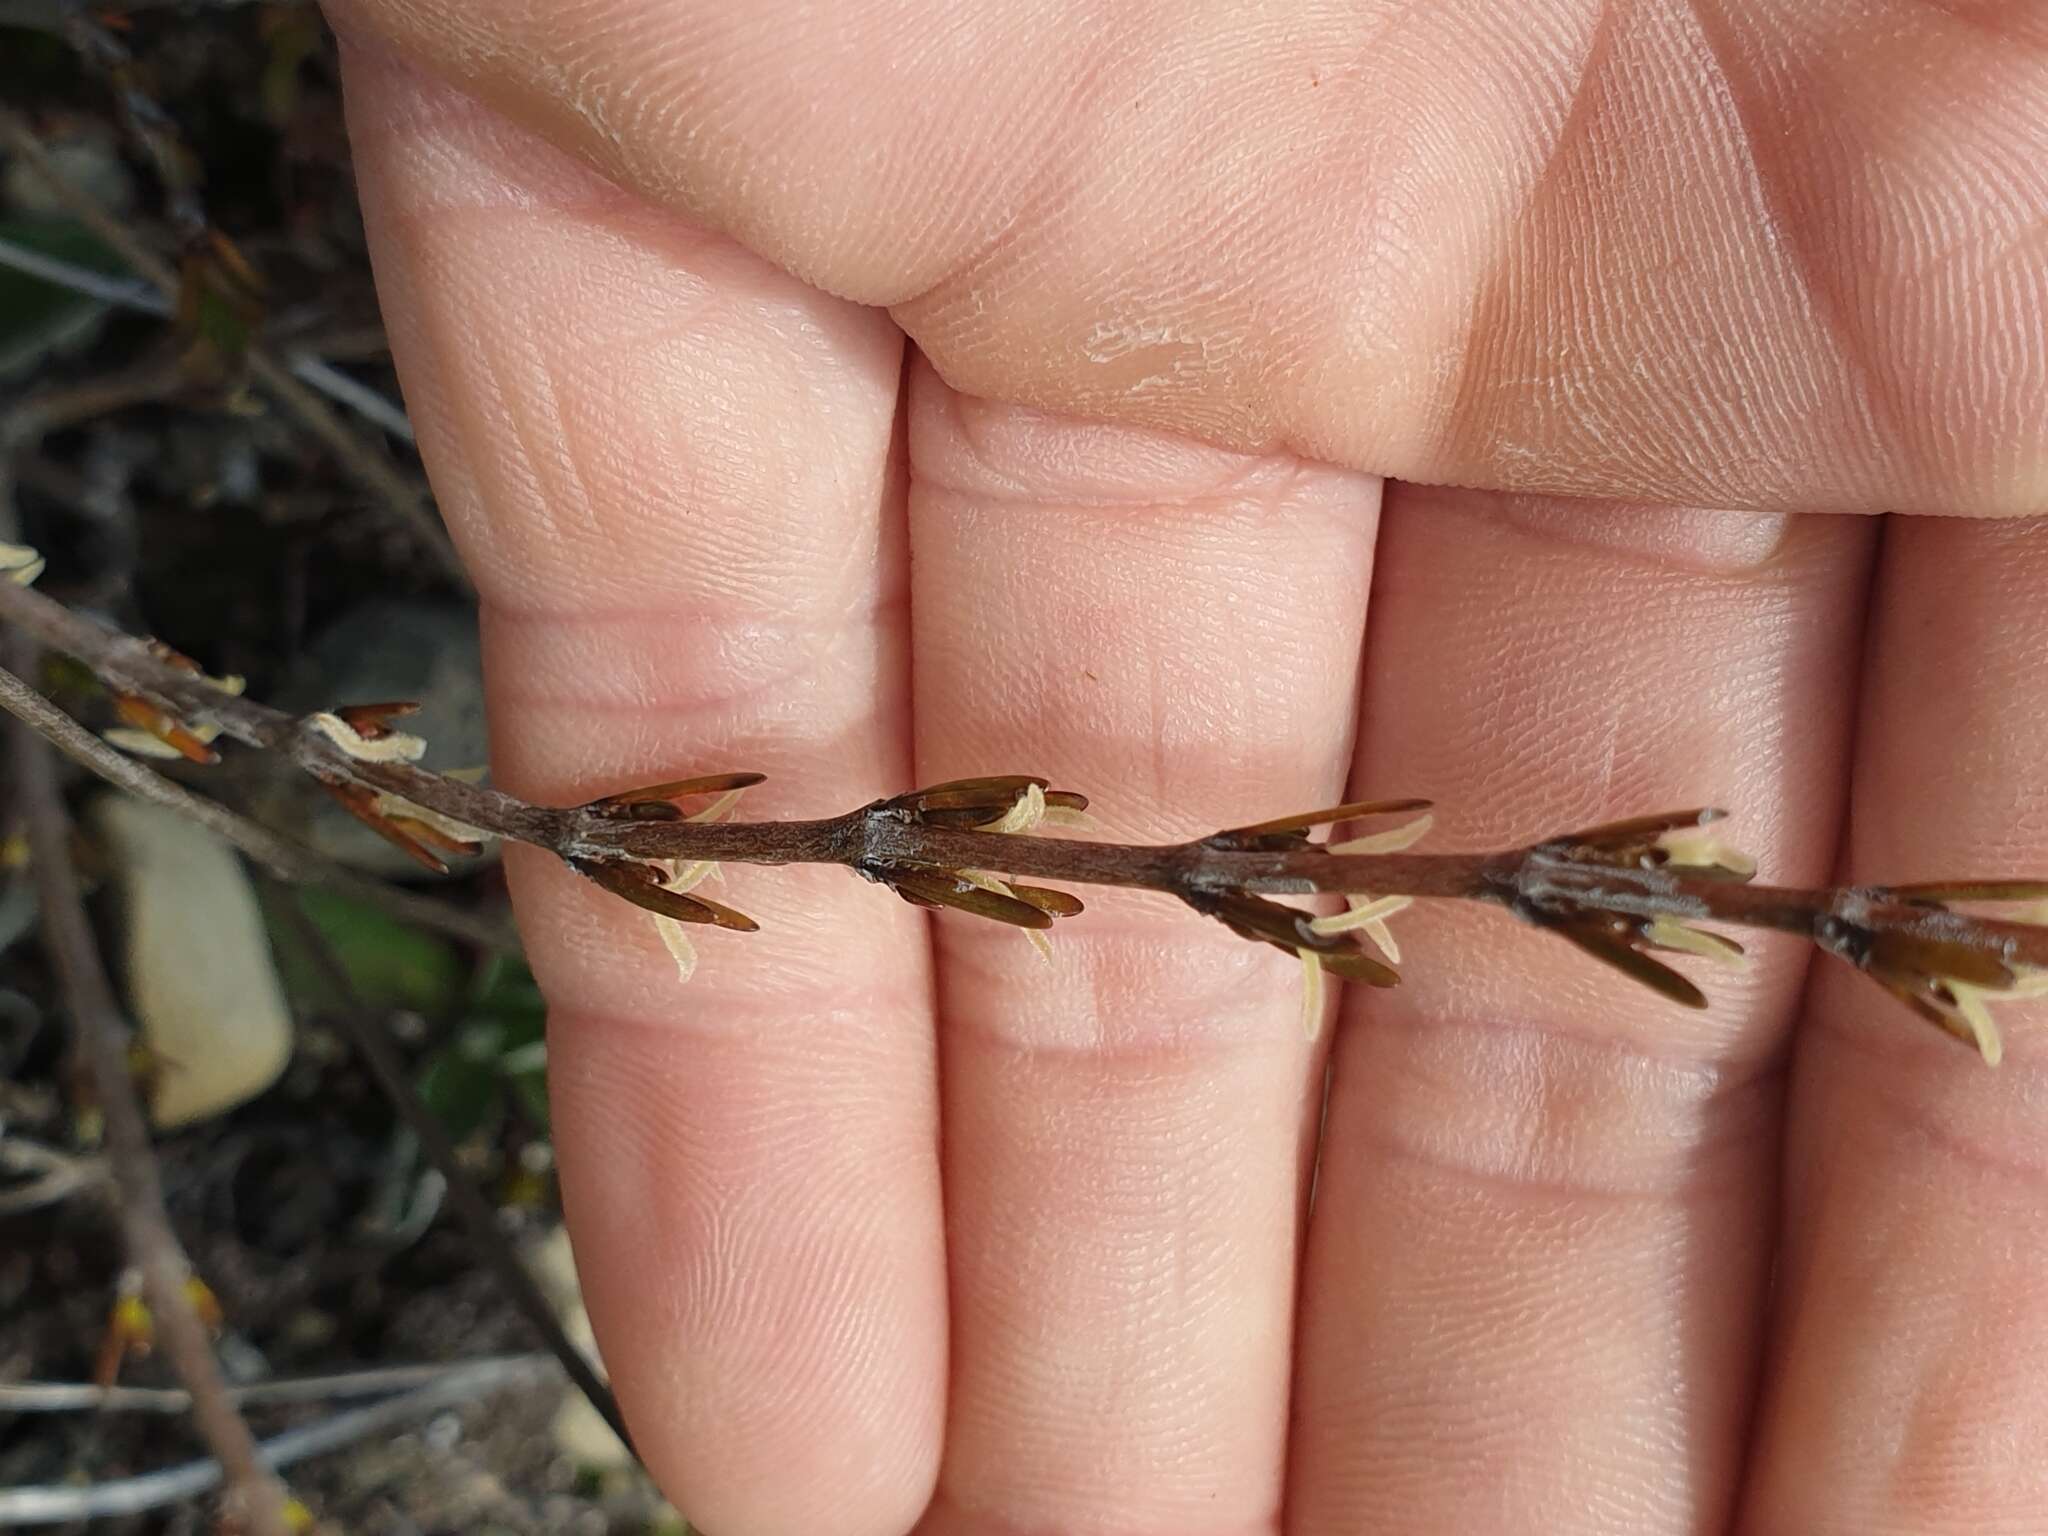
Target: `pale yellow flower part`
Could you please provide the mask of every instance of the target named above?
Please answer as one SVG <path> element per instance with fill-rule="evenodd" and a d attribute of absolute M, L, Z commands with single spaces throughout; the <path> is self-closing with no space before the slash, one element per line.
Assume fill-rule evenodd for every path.
<path fill-rule="evenodd" d="M 979 830 L 1005 834 L 1026 833 L 1036 828 L 1047 817 L 1048 809 L 1043 789 L 1035 783 L 1027 786 L 1024 792 L 1002 816 L 980 825 Z"/>
<path fill-rule="evenodd" d="M 1990 1011 L 1991 1005 L 2048 997 L 2048 971 L 2025 970 L 2020 973 L 2012 987 L 2004 989 L 1988 989 L 1952 978 L 1941 978 L 1942 986 L 1954 1003 L 1958 1014 L 1969 1028 L 1986 1064 L 1995 1067 L 2002 1061 L 2003 1047 L 2000 1030 Z"/>
<path fill-rule="evenodd" d="M 372 801 L 373 809 L 381 814 L 403 816 L 430 826 L 444 835 L 455 839 L 481 843 L 490 840 L 496 834 L 460 821 L 431 808 L 416 803 L 389 791 L 380 791 Z"/>
<path fill-rule="evenodd" d="M 650 913 L 658 935 L 676 964 L 680 981 L 687 982 L 692 978 L 697 962 L 697 955 L 686 925 L 675 919 L 656 913 Z M 723 878 L 714 861 L 667 859 L 653 861 L 666 872 L 665 889 L 684 895 L 708 879 Z M 744 790 L 734 789 L 726 792 L 704 809 L 684 818 L 688 823 L 707 824 L 725 820 L 736 806 Z"/>
<path fill-rule="evenodd" d="M 26 586 L 30 585 L 44 572 L 45 559 L 33 547 L 0 542 L 0 572 L 19 585 Z"/>
<path fill-rule="evenodd" d="M 1326 935 L 1362 929 L 1391 963 L 1398 964 L 1402 954 L 1386 920 L 1413 905 L 1410 897 L 1375 897 L 1363 893 L 1346 895 L 1349 911 L 1311 920 L 1311 929 Z M 1367 836 L 1329 845 L 1330 853 L 1349 855 L 1371 855 L 1401 852 L 1413 847 L 1433 829 L 1434 814 L 1425 813 L 1395 827 Z"/>
<path fill-rule="evenodd" d="M 424 754 L 426 746 L 424 739 L 402 732 L 393 732 L 375 739 L 366 738 L 338 716 L 327 712 L 319 712 L 308 717 L 309 724 L 336 744 L 346 755 L 358 761 L 377 763 L 417 763 Z"/>
<path fill-rule="evenodd" d="M 1324 1014 L 1324 968 L 1318 954 L 1312 950 L 1304 948 L 1297 951 L 1302 966 L 1303 986 L 1300 1021 L 1304 1039 L 1313 1043 L 1320 1033 Z"/>
<path fill-rule="evenodd" d="M 974 887 L 1015 900 L 1015 893 L 1007 883 L 984 871 L 960 870 L 957 877 Z M 1043 960 L 1050 962 L 1054 956 L 1048 932 L 1040 929 L 1022 929 L 1023 934 Z"/>
<path fill-rule="evenodd" d="M 683 924 L 675 919 L 659 914 L 651 914 L 656 930 L 677 966 L 678 977 L 681 982 L 688 982 L 693 976 L 697 961 L 696 952 Z"/>
<path fill-rule="evenodd" d="M 1378 833 L 1327 846 L 1330 853 L 1348 855 L 1369 855 L 1404 851 L 1412 847 L 1432 830 L 1434 822 L 1433 814 L 1425 813 L 1408 822 Z"/>
<path fill-rule="evenodd" d="M 165 760 L 184 760 L 184 754 L 176 747 L 147 731 L 129 727 L 114 727 L 102 732 L 102 739 L 123 751 L 136 756 Z M 198 722 L 188 728 L 192 736 L 203 744 L 209 744 L 220 736 L 222 728 L 209 722 Z"/>
<path fill-rule="evenodd" d="M 1364 931 L 1392 964 L 1400 962 L 1400 951 L 1386 920 L 1412 906 L 1413 898 L 1405 895 L 1374 898 L 1352 895 L 1345 898 L 1350 905 L 1347 911 L 1313 919 L 1308 926 L 1320 936 L 1330 936 L 1356 930 Z"/>
<path fill-rule="evenodd" d="M 1740 967 L 1746 965 L 1747 958 L 1741 950 L 1724 938 L 1709 931 L 1693 927 L 1666 915 L 1659 915 L 1652 920 L 1645 935 L 1649 941 L 1666 949 L 1684 952 Z"/>
<path fill-rule="evenodd" d="M 688 822 L 700 824 L 719 823 L 729 816 L 745 792 L 744 788 L 735 788 L 725 792 L 709 806 L 684 818 Z"/>
<path fill-rule="evenodd" d="M 1046 824 L 1082 827 L 1093 825 L 1084 814 L 1071 808 L 1048 806 L 1042 786 L 1031 783 L 1003 815 L 978 826 L 976 830 L 1007 834 L 1027 834 Z M 959 877 L 980 889 L 1014 899 L 1014 893 L 1007 884 L 993 875 L 981 871 L 961 870 Z M 1023 929 L 1024 935 L 1044 961 L 1052 960 L 1052 943 L 1048 932 L 1040 929 Z"/>
<path fill-rule="evenodd" d="M 1725 842 L 1709 825 L 1672 829 L 1660 835 L 1656 845 L 1666 853 L 1670 865 L 1695 868 L 1718 868 L 1745 878 L 1754 876 L 1758 868 L 1757 859 Z"/>

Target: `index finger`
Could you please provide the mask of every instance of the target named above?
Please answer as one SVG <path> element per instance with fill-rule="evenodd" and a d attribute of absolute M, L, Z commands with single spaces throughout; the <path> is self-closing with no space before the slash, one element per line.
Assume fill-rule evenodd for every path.
<path fill-rule="evenodd" d="M 938 0 L 851 0 L 826 8 L 603 0 L 569 6 L 484 0 L 330 0 L 339 21 L 374 30 L 653 200 L 703 218 L 812 284 L 892 311 L 951 386 L 970 394 L 1305 456 L 1407 480 L 1722 507 L 2028 513 L 2048 494 L 2048 346 L 2048 49 L 2031 0 L 1935 5 L 1839 0 L 1780 7 L 1693 0 L 1397 3 L 1302 7 L 994 2 L 963 14 Z"/>
<path fill-rule="evenodd" d="M 377 56 L 348 61 L 350 120 L 385 312 L 436 490 L 481 591 L 494 771 L 511 792 L 557 805 L 703 770 L 765 770 L 748 810 L 770 815 L 900 791 L 909 772 L 900 455 L 892 450 L 902 340 L 885 319 L 806 290 L 727 243 L 624 195 L 469 100 Z M 928 948 L 920 917 L 836 869 L 733 871 L 719 896 L 760 918 L 759 934 L 706 933 L 700 973 L 686 986 L 647 916 L 540 854 L 507 853 L 521 927 L 549 1003 L 549 1073 L 566 1208 L 597 1337 L 642 1454 L 676 1501 L 715 1530 L 907 1530 L 930 1494 L 943 1419 L 946 1320 Z"/>

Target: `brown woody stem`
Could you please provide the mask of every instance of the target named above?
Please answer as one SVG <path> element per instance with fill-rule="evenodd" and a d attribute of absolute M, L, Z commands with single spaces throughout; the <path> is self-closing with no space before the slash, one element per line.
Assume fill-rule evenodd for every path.
<path fill-rule="evenodd" d="M 971 829 L 892 799 L 816 820 L 708 823 L 648 814 L 669 808 L 634 799 L 569 808 L 542 807 L 400 761 L 365 761 L 312 722 L 224 693 L 150 643 L 98 625 L 39 593 L 0 581 L 0 619 L 85 662 L 110 688 L 184 721 L 211 721 L 228 738 L 284 753 L 318 780 L 369 794 L 387 793 L 482 831 L 549 850 L 585 871 L 654 860 L 840 865 L 885 884 L 894 876 L 985 871 L 1021 878 L 1162 891 L 1230 922 L 1221 905 L 1318 892 L 1486 901 L 1597 949 L 1660 919 L 1776 930 L 1805 938 L 1894 987 L 1902 982 L 1947 1007 L 1944 978 L 1983 976 L 1979 968 L 2048 968 L 2048 928 L 1957 912 L 1933 901 L 1879 888 L 1794 889 L 1747 883 L 1676 864 L 1602 859 L 1641 830 L 1630 824 L 1516 850 L 1477 855 L 1335 854 L 1299 838 L 1219 835 L 1179 844 L 1149 846 Z M 605 880 L 624 892 L 635 881 Z"/>

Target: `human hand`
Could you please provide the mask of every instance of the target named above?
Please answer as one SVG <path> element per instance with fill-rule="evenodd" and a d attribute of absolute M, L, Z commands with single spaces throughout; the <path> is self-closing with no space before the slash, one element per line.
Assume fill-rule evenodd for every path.
<path fill-rule="evenodd" d="M 2048 22 L 2025 2 L 1412 7 L 745 6 L 336 0 L 348 36 L 351 125 L 392 333 L 437 494 L 482 589 L 497 776 L 515 792 L 563 802 L 693 770 L 765 769 L 748 813 L 809 815 L 962 773 L 1032 771 L 1091 793 L 1109 830 L 1162 839 L 1368 794 L 1435 797 L 1441 848 L 1502 845 L 1612 815 L 1718 801 L 1775 880 L 1905 879 L 2047 867 L 2046 524 L 1790 512 L 2039 513 L 2048 475 Z M 1404 916 L 1402 988 L 1343 1000 L 1312 1223 L 1305 1210 L 1324 1059 L 1298 1032 L 1292 963 L 1154 900 L 1094 894 L 1045 967 L 1014 933 L 925 916 L 832 868 L 728 873 L 762 933 L 708 936 L 686 987 L 641 914 L 518 849 L 507 852 L 532 958 L 553 1003 L 549 1062 L 565 1193 L 593 1320 L 642 1453 L 683 1510 L 710 1532 L 997 1533 L 1915 1531 L 2048 1528 L 2043 1047 L 2022 1033 L 1996 1075 L 1854 979 L 1778 942 L 1687 1015 L 1495 914 Z"/>

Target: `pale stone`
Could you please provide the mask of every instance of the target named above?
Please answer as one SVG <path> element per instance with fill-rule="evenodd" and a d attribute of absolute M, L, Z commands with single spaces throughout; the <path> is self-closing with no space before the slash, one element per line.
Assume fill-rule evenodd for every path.
<path fill-rule="evenodd" d="M 89 822 L 106 849 L 121 896 L 127 996 L 143 1042 L 161 1066 L 151 1099 L 152 1119 L 162 1128 L 179 1126 L 220 1114 L 254 1097 L 276 1081 L 291 1057 L 292 1017 L 278 977 L 252 881 L 234 853 L 218 839 L 176 813 L 116 792 L 96 799 Z"/>

